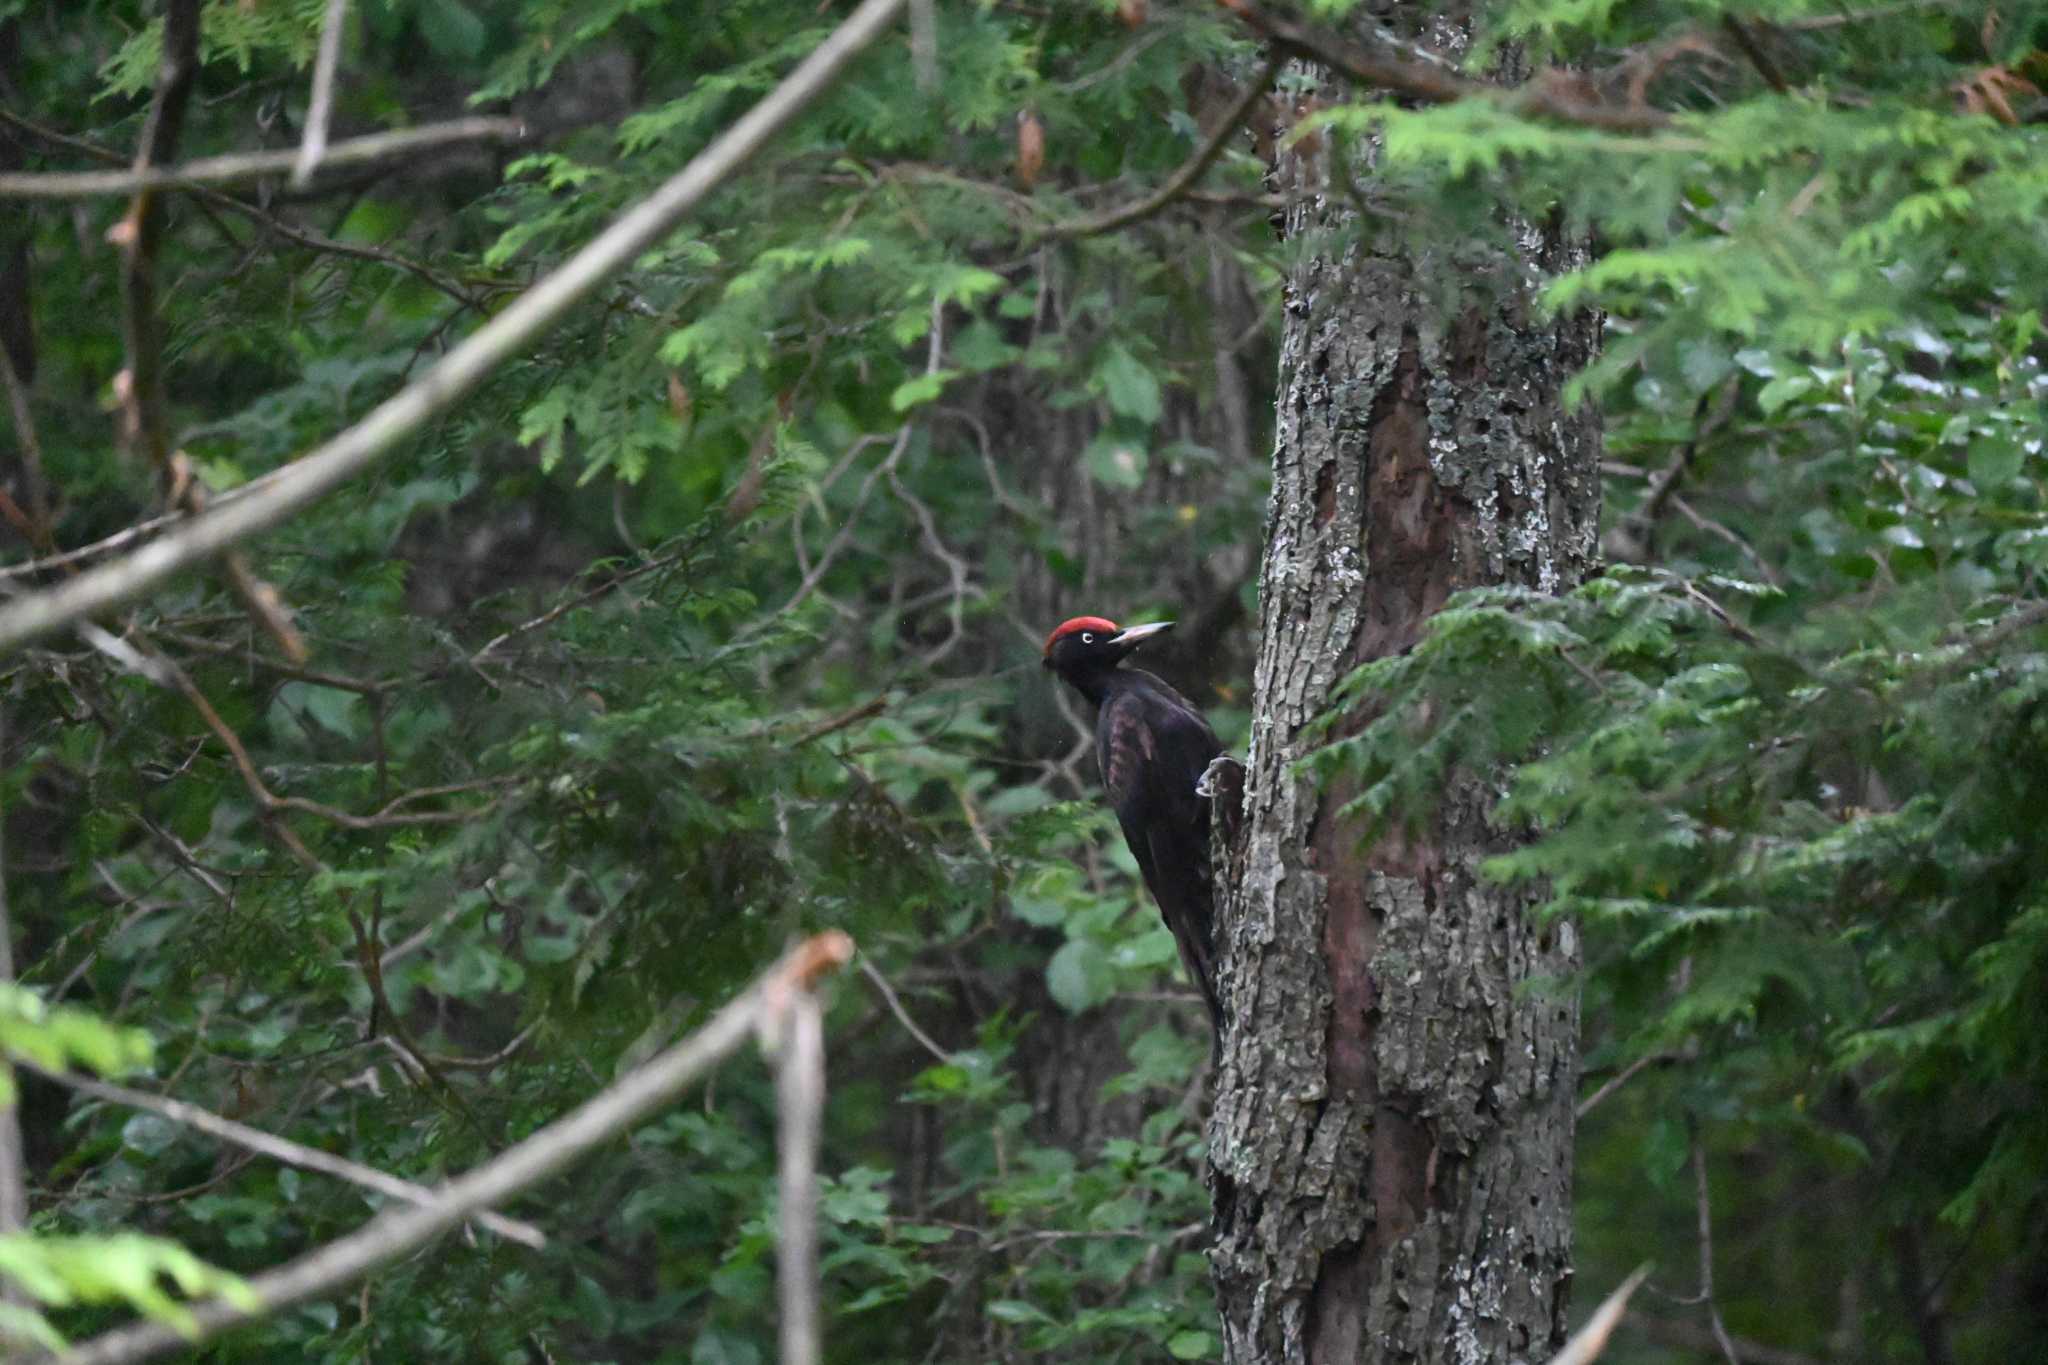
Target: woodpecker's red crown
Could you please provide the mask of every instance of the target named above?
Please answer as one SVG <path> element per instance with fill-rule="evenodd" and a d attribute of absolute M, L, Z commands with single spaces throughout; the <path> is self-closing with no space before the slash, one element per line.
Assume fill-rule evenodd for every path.
<path fill-rule="evenodd" d="M 1105 637 L 1116 635 L 1120 629 L 1114 622 L 1100 616 L 1082 616 L 1065 620 L 1051 632 L 1045 643 L 1044 652 L 1049 655 L 1056 644 L 1065 637 L 1083 631 L 1095 632 Z"/>

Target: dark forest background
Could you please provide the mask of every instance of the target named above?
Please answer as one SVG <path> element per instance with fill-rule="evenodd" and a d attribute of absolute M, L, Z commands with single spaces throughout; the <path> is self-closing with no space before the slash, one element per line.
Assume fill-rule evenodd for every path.
<path fill-rule="evenodd" d="M 85 1066 L 428 1184 L 482 1162 L 683 1034 L 804 932 L 844 928 L 862 952 L 833 992 L 822 1208 L 829 1358 L 880 1361 L 1215 1359 L 1200 1162 L 1209 1045 L 1203 1014 L 1097 792 L 1088 720 L 1037 666 L 1045 632 L 1071 614 L 1180 622 L 1149 659 L 1244 748 L 1285 274 L 1299 253 L 1348 247 L 1276 233 L 1275 143 L 1316 148 L 1368 231 L 1404 235 L 1450 280 L 1529 220 L 1567 224 L 1584 248 L 1544 306 L 1605 312 L 1605 352 L 1574 390 L 1606 423 L 1606 571 L 1565 597 L 1498 591 L 1457 599 L 1422 645 L 1356 680 L 1377 721 L 1322 760 L 1361 790 L 1361 837 L 1413 817 L 1455 767 L 1498 770 L 1506 818 L 1541 836 L 1493 870 L 1537 885 L 1585 941 L 1577 1286 L 1589 1305 L 1645 1260 L 1657 1267 L 1606 1358 L 1621 1362 L 2005 1362 L 2047 1353 L 2048 616 L 2040 281 L 2048 279 L 2040 5 L 1522 1 L 1445 8 L 1470 70 L 1537 74 L 1516 98 L 1386 92 L 1296 60 L 1242 113 L 1272 32 L 1207 3 L 924 4 L 699 214 L 374 470 L 240 553 L 114 614 L 0 657 L 5 902 L 16 985 L 0 984 L 0 1043 L 25 1062 Z M 700 150 L 844 17 L 811 1 L 356 0 L 345 25 L 333 137 L 499 114 L 527 133 L 163 196 L 152 270 L 161 410 L 115 381 L 137 370 L 123 196 L 8 194 L 0 205 L 0 331 L 11 365 L 0 598 L 48 588 L 128 528 L 247 486 L 367 413 Z M 758 1362 L 773 1355 L 773 1084 L 753 1058 L 510 1210 L 549 1233 L 540 1252 L 479 1232 L 223 1339 L 206 1359 Z M 9 1330 L 83 1337 L 210 1281 L 174 1249 L 247 1276 L 357 1227 L 382 1201 L 24 1071 L 16 1076 L 29 1235 L 0 1240 Z M 134 160 L 164 53 L 158 5 L 0 1 L 0 173 L 122 169 Z M 176 160 L 299 145 L 325 0 L 209 0 Z M 1369 7 L 1322 3 L 1284 17 L 1312 42 L 1379 41 Z M 308 650 L 293 660 L 250 588 L 274 593 Z"/>

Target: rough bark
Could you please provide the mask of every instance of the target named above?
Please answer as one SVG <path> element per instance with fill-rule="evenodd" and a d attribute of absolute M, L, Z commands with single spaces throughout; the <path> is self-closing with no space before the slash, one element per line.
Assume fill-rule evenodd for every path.
<path fill-rule="evenodd" d="M 1291 772 L 1335 683 L 1359 663 L 1406 649 L 1451 592 L 1489 582 L 1567 589 L 1590 567 L 1598 510 L 1598 430 L 1590 414 L 1565 411 L 1560 388 L 1596 345 L 1596 321 L 1538 322 L 1528 307 L 1529 266 L 1555 265 L 1566 246 L 1535 228 L 1520 229 L 1520 259 L 1476 246 L 1426 251 L 1330 230 L 1331 251 L 1306 254 L 1289 277 L 1243 824 L 1223 875 L 1224 997 L 1233 1019 L 1209 1130 L 1218 1233 L 1212 1256 L 1229 1362 L 1502 1362 L 1545 1359 L 1562 1340 L 1570 1271 L 1572 1111 L 1577 1065 L 1577 1001 L 1529 984 L 1569 973 L 1578 956 L 1571 927 L 1537 925 L 1526 893 L 1488 884 L 1477 869 L 1512 837 L 1489 819 L 1494 793 L 1480 775 L 1459 778 L 1422 832 L 1362 847 L 1358 825 L 1337 815 L 1346 795 Z M 1281 166 L 1304 186 L 1287 221 L 1293 235 L 1342 228 L 1342 213 L 1314 183 L 1314 161 Z M 1425 298 L 1419 280 L 1463 282 L 1453 307 Z"/>

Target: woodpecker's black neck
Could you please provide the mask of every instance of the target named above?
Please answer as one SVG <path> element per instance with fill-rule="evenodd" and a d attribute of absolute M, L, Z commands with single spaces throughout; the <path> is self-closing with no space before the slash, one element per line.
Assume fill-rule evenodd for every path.
<path fill-rule="evenodd" d="M 1151 692 L 1166 689 L 1164 682 L 1149 672 L 1117 663 L 1102 667 L 1094 667 L 1062 675 L 1065 681 L 1099 710 L 1112 696 L 1129 691 Z"/>

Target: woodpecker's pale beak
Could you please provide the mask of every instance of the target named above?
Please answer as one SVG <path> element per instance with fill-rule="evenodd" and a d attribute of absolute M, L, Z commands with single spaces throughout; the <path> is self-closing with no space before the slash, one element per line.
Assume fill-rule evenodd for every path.
<path fill-rule="evenodd" d="M 1166 621 L 1131 627 L 1122 630 L 1114 639 L 1114 643 L 1126 649 L 1131 649 L 1151 638 L 1172 629 L 1175 623 L 1171 621 Z"/>

